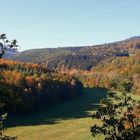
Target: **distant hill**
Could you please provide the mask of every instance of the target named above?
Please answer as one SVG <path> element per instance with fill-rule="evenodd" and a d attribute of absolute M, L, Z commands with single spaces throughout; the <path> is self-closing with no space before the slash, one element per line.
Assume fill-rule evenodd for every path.
<path fill-rule="evenodd" d="M 14 55 L 18 53 L 17 51 L 10 49 L 12 50 L 7 50 L 4 56 L 2 57 L 6 58 L 10 58 Z"/>
<path fill-rule="evenodd" d="M 138 36 L 137 36 L 121 41 L 114 42 L 112 43 L 108 43 L 100 45 L 96 45 L 77 47 L 72 47 L 52 48 L 38 49 L 28 50 L 18 53 L 10 58 L 10 59 L 15 60 L 27 62 L 40 63 L 45 65 L 50 69 L 59 69 L 63 67 L 68 68 L 74 68 L 84 70 L 89 70 L 103 60 L 112 57 L 118 57 L 125 56 L 127 57 L 136 53 L 140 50 L 140 37 Z"/>
<path fill-rule="evenodd" d="M 6 47 L 5 46 L 6 50 L 6 51 L 3 57 L 4 58 L 9 58 L 16 54 L 17 52 L 18 54 L 18 51 L 12 48 Z M 0 42 L 0 54 L 1 54 L 3 49 L 1 48 L 3 47 Z"/>

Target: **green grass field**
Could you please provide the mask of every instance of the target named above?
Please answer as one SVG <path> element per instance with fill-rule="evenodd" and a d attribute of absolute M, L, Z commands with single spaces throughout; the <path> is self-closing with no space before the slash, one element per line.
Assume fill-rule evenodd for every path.
<path fill-rule="evenodd" d="M 96 137 L 98 138 L 93 138 L 90 132 L 90 126 L 96 123 L 96 124 L 101 123 L 91 118 L 91 115 L 96 109 L 100 100 L 101 99 L 106 97 L 106 93 L 104 90 L 100 89 L 85 89 L 84 94 L 70 101 L 65 102 L 57 104 L 56 106 L 53 106 L 48 109 L 36 112 L 36 114 L 29 115 L 29 114 L 25 116 L 13 116 L 13 117 L 9 119 L 8 124 L 9 126 L 6 132 L 6 134 L 13 136 L 15 136 L 20 140 L 101 140 L 104 138 L 101 136 Z"/>

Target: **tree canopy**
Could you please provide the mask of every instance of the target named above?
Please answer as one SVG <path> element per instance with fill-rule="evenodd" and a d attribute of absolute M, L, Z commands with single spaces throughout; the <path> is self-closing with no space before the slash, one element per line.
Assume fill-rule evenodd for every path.
<path fill-rule="evenodd" d="M 121 88 L 121 95 L 117 93 L 111 92 L 108 93 L 108 98 L 103 100 L 101 103 L 101 104 L 96 113 L 95 113 L 91 116 L 95 119 L 99 119 L 102 123 L 101 125 L 95 125 L 91 127 L 91 132 L 94 137 L 99 134 L 101 134 L 105 135 L 105 140 L 139 140 L 140 136 L 140 106 L 139 101 L 133 99 L 130 94 L 131 86 L 132 88 L 131 83 L 123 82 L 125 83 L 120 84 Z"/>

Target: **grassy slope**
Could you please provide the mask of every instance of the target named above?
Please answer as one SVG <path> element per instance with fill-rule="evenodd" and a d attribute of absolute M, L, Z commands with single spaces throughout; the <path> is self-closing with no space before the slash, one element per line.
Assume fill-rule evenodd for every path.
<path fill-rule="evenodd" d="M 71 101 L 65 102 L 58 105 L 50 108 L 44 111 L 41 111 L 35 114 L 19 117 L 14 117 L 9 120 L 9 128 L 7 129 L 7 133 L 8 135 L 17 136 L 19 140 L 71 140 L 94 140 L 94 139 L 91 135 L 90 130 L 90 126 L 94 124 L 95 123 L 100 123 L 97 121 L 93 121 L 91 117 L 91 115 L 96 108 L 98 103 L 100 99 L 106 96 L 106 92 L 100 89 L 86 89 L 84 94 L 82 96 L 78 97 Z M 102 136 L 100 136 L 95 139 L 102 140 Z"/>

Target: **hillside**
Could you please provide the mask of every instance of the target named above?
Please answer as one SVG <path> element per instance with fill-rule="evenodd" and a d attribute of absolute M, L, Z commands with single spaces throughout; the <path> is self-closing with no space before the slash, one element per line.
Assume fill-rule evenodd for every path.
<path fill-rule="evenodd" d="M 125 81 L 128 83 L 132 84 L 132 92 L 136 93 L 136 94 L 140 95 L 140 52 L 136 52 L 138 53 L 128 57 L 113 57 L 106 60 L 101 61 L 96 67 L 94 67 L 89 71 L 78 70 L 74 69 L 66 70 L 60 71 L 63 73 L 64 73 L 76 76 L 79 80 L 80 79 L 84 86 L 89 87 L 101 87 L 109 89 L 118 90 L 120 90 L 119 89 L 118 85 Z"/>
<path fill-rule="evenodd" d="M 3 59 L 0 59 L 0 113 L 4 112 L 13 113 L 23 113 L 33 111 L 40 108 L 43 105 L 55 104 L 58 102 L 64 101 L 73 98 L 73 97 L 81 94 L 82 92 L 82 84 L 77 79 L 72 76 L 71 76 L 53 71 L 48 70 L 37 64 L 26 63 L 22 62 L 11 61 Z"/>
<path fill-rule="evenodd" d="M 59 69 L 64 67 L 69 69 L 70 68 L 74 68 L 84 70 L 89 70 L 93 67 L 95 66 L 104 59 L 107 59 L 113 56 L 127 56 L 135 54 L 140 48 L 140 38 L 139 36 L 137 37 L 132 37 L 128 39 L 121 41 L 106 44 L 89 46 L 75 47 L 55 48 L 37 49 L 29 50 L 18 53 L 11 58 L 10 59 L 27 62 L 40 63 L 44 64 L 48 69 Z"/>

